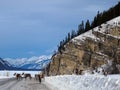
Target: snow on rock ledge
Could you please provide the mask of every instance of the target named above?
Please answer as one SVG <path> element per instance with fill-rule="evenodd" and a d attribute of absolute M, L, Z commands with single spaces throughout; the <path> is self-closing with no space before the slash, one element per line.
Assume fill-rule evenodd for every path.
<path fill-rule="evenodd" d="M 98 40 L 100 39 L 96 37 L 92 32 L 93 31 L 95 31 L 103 33 L 107 30 L 111 31 L 109 30 L 111 30 L 111 27 L 115 27 L 116 26 L 120 27 L 120 16 L 118 17 L 117 17 L 103 24 L 101 24 L 101 28 L 99 28 L 99 26 L 94 28 L 91 30 L 89 30 L 89 31 L 82 34 L 72 39 L 73 42 L 77 42 L 78 40 L 83 41 L 87 38 L 87 37 L 92 39 L 96 41 L 97 40 Z M 113 36 L 116 38 L 120 38 L 120 37 Z M 109 26 L 109 27 L 108 28 L 108 26 Z"/>

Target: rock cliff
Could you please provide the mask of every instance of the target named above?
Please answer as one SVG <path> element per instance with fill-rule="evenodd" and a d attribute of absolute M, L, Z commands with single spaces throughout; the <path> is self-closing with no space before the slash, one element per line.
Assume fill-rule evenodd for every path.
<path fill-rule="evenodd" d="M 59 52 L 52 56 L 52 60 L 50 64 L 49 70 L 49 74 L 52 75 L 56 75 L 61 74 L 59 75 L 68 74 L 73 74 L 75 69 L 77 68 L 80 71 L 84 71 L 89 70 L 93 71 L 100 67 L 103 68 L 111 74 L 118 73 L 120 72 L 119 70 L 120 66 L 120 17 L 115 18 L 97 27 L 92 29 L 87 32 L 82 34 L 82 35 L 76 37 L 69 42 L 64 46 L 65 48 L 65 50 L 61 50 L 61 53 Z"/>

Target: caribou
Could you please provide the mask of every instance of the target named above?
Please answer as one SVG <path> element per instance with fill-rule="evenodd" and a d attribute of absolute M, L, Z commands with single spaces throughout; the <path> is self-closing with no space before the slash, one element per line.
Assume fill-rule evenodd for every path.
<path fill-rule="evenodd" d="M 30 80 L 32 78 L 30 73 L 22 73 L 23 76 L 26 80 L 28 76 Z"/>
<path fill-rule="evenodd" d="M 21 80 L 22 78 L 21 74 L 17 73 L 14 73 L 14 77 L 15 75 L 17 80 Z"/>

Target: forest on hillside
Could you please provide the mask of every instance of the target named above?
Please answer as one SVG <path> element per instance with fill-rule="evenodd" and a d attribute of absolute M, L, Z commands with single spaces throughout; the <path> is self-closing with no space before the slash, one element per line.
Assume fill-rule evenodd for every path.
<path fill-rule="evenodd" d="M 120 16 L 120 2 L 117 2 L 119 3 L 105 11 L 101 12 L 98 11 L 97 15 L 96 15 L 92 21 L 89 20 L 89 18 L 86 22 L 82 20 L 80 24 L 78 26 L 78 30 L 73 30 L 67 34 L 67 35 L 64 40 L 60 41 L 60 44 L 58 46 L 58 52 L 62 53 L 61 52 L 61 50 L 64 50 L 64 45 L 68 42 L 75 37 L 80 35 L 92 29 L 93 28 L 98 26 L 102 24 L 102 23 L 106 23 L 105 22 L 110 20 L 116 17 Z M 53 53 L 56 54 L 56 53 L 57 52 Z"/>

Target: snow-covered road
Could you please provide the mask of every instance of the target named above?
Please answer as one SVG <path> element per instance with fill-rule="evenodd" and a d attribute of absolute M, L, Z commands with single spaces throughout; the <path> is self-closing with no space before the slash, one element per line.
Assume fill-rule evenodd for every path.
<path fill-rule="evenodd" d="M 17 80 L 13 78 L 11 79 L 1 79 L 0 82 L 0 90 L 51 90 L 45 85 L 44 81 L 40 84 L 39 82 L 33 79 L 31 80 L 27 79 L 27 80 L 22 79 L 24 80 Z"/>
<path fill-rule="evenodd" d="M 34 78 L 34 76 L 34 75 L 39 72 L 28 72 L 26 73 L 31 73 L 32 77 L 33 77 L 30 81 L 28 77 L 26 81 L 25 79 L 19 81 L 15 79 L 13 75 L 16 71 L 14 72 L 15 71 L 10 72 L 12 71 L 7 72 L 9 71 L 1 71 L 0 74 L 0 90 L 120 90 L 120 74 L 108 75 L 106 76 L 102 75 L 95 73 L 97 74 L 91 74 L 87 73 L 83 75 L 63 75 L 53 76 L 45 77 L 45 82 L 43 79 L 41 85 L 38 80 L 37 82 Z M 23 71 L 19 72 L 16 73 L 22 73 Z M 7 76 L 7 73 L 9 73 L 9 76 Z"/>

